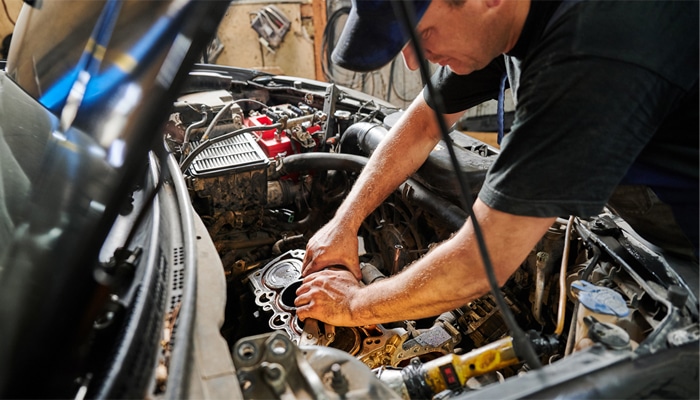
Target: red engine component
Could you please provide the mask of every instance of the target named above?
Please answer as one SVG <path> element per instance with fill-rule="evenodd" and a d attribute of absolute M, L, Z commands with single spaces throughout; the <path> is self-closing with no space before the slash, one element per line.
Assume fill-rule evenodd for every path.
<path fill-rule="evenodd" d="M 269 158 L 273 158 L 281 153 L 292 154 L 292 145 L 291 140 L 287 135 L 285 131 L 278 131 L 275 129 L 267 129 L 269 130 L 257 131 L 258 143 Z M 250 116 L 246 121 L 246 126 L 263 126 L 273 124 L 273 121 L 266 115 Z"/>
<path fill-rule="evenodd" d="M 318 145 L 318 139 L 313 135 L 321 130 L 321 126 L 317 124 L 310 125 L 313 118 L 313 114 L 307 114 L 299 118 L 308 118 L 302 128 L 304 133 L 298 137 L 286 130 L 269 129 L 255 132 L 258 144 L 269 158 L 274 158 L 281 154 L 289 155 L 300 152 L 304 148 L 312 148 Z M 245 126 L 264 126 L 271 125 L 276 121 L 268 114 L 259 114 L 251 116 L 244 121 Z M 275 107 L 272 112 L 279 112 L 288 116 L 291 114 L 289 108 L 296 109 L 293 114 L 296 118 L 300 116 L 302 111 L 298 108 L 287 105 Z M 300 129 L 298 120 L 295 129 Z"/>

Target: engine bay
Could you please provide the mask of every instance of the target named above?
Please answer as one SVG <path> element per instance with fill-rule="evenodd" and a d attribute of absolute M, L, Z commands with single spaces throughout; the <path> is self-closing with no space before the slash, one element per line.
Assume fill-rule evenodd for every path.
<path fill-rule="evenodd" d="M 259 335 L 282 334 L 275 340 L 300 346 L 321 346 L 367 365 L 382 382 L 403 381 L 395 395 L 405 398 L 441 396 L 447 398 L 495 384 L 531 370 L 514 351 L 509 331 L 492 293 L 434 318 L 360 327 L 338 327 L 313 321 L 306 324 L 297 317 L 294 304 L 307 240 L 332 217 L 367 160 L 402 111 L 374 98 L 333 85 L 260 74 L 243 75 L 221 70 L 194 71 L 190 88 L 175 103 L 165 131 L 166 145 L 180 163 L 195 210 L 205 224 L 224 267 L 227 289 L 226 317 L 221 332 L 231 348 L 244 395 L 250 398 L 286 390 L 250 377 L 266 365 L 263 357 L 240 366 L 241 359 L 252 359 L 273 341 L 260 341 Z M 594 346 L 633 353 L 649 352 L 698 340 L 697 296 L 667 263 L 625 227 L 615 215 L 605 212 L 594 218 L 559 218 L 501 290 L 503 298 L 544 365 L 551 365 Z M 396 274 L 448 237 L 463 223 L 467 214 L 461 209 L 450 161 L 441 142 L 425 165 L 366 219 L 358 235 L 364 285 Z M 474 195 L 499 150 L 455 130 L 450 133 L 462 169 L 466 172 Z M 329 381 L 341 375 L 333 365 L 352 365 L 346 359 L 325 366 Z M 271 392 L 262 391 L 261 386 L 270 386 Z"/>

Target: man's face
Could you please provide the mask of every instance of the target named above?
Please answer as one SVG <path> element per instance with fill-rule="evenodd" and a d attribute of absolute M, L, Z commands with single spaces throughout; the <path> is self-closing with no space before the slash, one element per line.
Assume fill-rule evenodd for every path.
<path fill-rule="evenodd" d="M 450 5 L 444 0 L 433 0 L 416 29 L 418 35 L 420 35 L 426 57 L 430 62 L 444 66 L 449 66 L 456 74 L 467 74 L 484 67 L 497 56 L 506 51 L 507 38 L 504 21 L 498 19 L 496 13 L 499 8 L 500 0 L 468 0 L 462 5 Z M 419 64 L 410 42 L 402 51 L 406 65 L 409 69 L 414 70 L 418 68 Z"/>

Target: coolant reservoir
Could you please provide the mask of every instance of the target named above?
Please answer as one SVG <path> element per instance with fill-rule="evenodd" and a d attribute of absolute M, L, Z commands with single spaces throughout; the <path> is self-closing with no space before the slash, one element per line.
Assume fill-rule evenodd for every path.
<path fill-rule="evenodd" d="M 629 315 L 630 311 L 621 294 L 609 288 L 594 285 L 589 282 L 581 280 L 577 280 L 572 283 L 572 292 L 580 302 L 580 306 L 578 307 L 576 331 L 575 336 L 575 349 L 579 350 L 587 346 L 586 343 L 590 343 L 591 335 L 589 331 L 589 325 L 586 321 L 596 321 L 602 324 L 608 324 L 615 327 L 618 320 Z"/>

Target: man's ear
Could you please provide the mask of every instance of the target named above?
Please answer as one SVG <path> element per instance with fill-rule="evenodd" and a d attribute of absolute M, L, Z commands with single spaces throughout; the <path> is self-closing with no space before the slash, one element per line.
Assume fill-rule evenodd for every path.
<path fill-rule="evenodd" d="M 413 46 L 411 42 L 409 42 L 404 47 L 401 52 L 404 62 L 405 66 L 411 71 L 415 71 L 419 69 L 420 65 L 420 61 L 417 57 L 414 50 Z"/>

